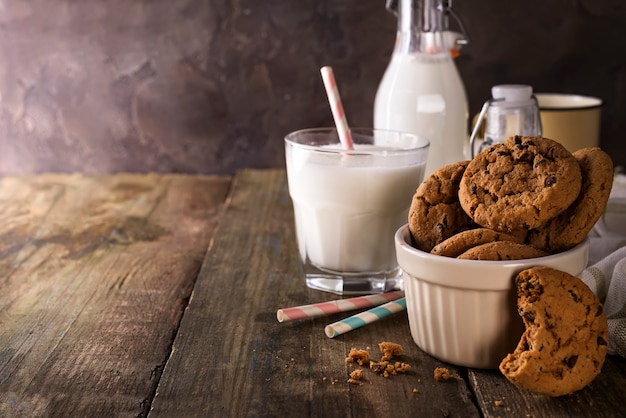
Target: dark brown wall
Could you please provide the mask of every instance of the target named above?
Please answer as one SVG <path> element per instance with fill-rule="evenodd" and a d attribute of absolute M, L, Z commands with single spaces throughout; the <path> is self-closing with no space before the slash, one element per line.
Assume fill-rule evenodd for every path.
<path fill-rule="evenodd" d="M 241 167 L 281 167 L 284 163 L 282 138 L 286 132 L 301 128 L 333 124 L 319 74 L 320 66 L 333 65 L 350 123 L 354 126 L 371 125 L 374 94 L 390 55 L 395 35 L 396 19 L 384 10 L 384 0 L 222 0 L 152 1 L 94 0 L 5 0 L 0 8 L 0 174 L 51 171 L 111 172 L 136 171 L 230 173 Z M 618 164 L 626 164 L 626 39 L 626 9 L 623 0 L 529 0 L 525 1 L 457 0 L 452 5 L 464 19 L 472 41 L 457 62 L 467 89 L 471 111 L 476 112 L 489 94 L 493 83 L 528 83 L 538 91 L 568 92 L 593 95 L 604 98 L 602 144 Z"/>

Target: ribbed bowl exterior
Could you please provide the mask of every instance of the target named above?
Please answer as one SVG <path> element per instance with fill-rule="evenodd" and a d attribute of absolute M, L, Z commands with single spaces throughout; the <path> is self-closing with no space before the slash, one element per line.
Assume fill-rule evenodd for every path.
<path fill-rule="evenodd" d="M 515 348 L 523 331 L 522 319 L 516 314 L 515 302 L 512 297 L 512 292 L 505 290 L 488 291 L 484 290 L 470 290 L 441 286 L 417 279 L 404 272 L 405 291 L 407 298 L 407 310 L 412 338 L 422 350 L 444 361 L 457 365 L 480 368 L 488 368 L 497 367 L 500 361 Z"/>
<path fill-rule="evenodd" d="M 517 312 L 514 279 L 519 271 L 538 265 L 549 266 L 577 276 L 585 268 L 588 257 L 588 240 L 570 250 L 556 255 L 526 260 L 494 261 L 461 260 L 428 254 L 412 247 L 410 243 L 410 234 L 406 225 L 396 232 L 395 242 L 397 258 L 403 273 L 409 322 L 412 338 L 421 349 L 432 356 L 455 365 L 477 368 L 497 368 L 502 359 L 516 347 L 524 330 L 523 323 Z"/>

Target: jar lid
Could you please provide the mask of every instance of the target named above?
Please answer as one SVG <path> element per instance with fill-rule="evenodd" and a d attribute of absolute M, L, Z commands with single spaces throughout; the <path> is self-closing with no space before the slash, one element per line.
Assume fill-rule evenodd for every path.
<path fill-rule="evenodd" d="M 507 102 L 526 102 L 530 100 L 532 96 L 533 92 L 532 87 L 528 85 L 514 84 L 504 84 L 502 85 L 497 85 L 492 87 L 492 95 L 493 99 L 499 100 L 503 100 Z"/>

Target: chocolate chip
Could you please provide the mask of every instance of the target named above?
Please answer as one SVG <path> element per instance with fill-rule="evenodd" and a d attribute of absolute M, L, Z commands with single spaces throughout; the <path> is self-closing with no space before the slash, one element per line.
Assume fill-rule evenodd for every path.
<path fill-rule="evenodd" d="M 570 289 L 568 292 L 574 301 L 574 302 L 579 303 L 581 300 L 579 296 L 574 291 Z"/>
<path fill-rule="evenodd" d="M 601 315 L 603 311 L 603 307 L 602 305 L 598 305 L 595 315 L 597 317 Z"/>
<path fill-rule="evenodd" d="M 598 336 L 597 339 L 597 345 L 600 346 L 606 346 L 607 344 L 606 340 L 601 336 Z"/>
<path fill-rule="evenodd" d="M 555 161 L 555 155 L 554 157 L 555 152 L 555 148 L 551 146 L 545 154 L 544 157 L 552 162 Z"/>
<path fill-rule="evenodd" d="M 530 323 L 534 323 L 535 317 L 535 313 L 531 311 L 526 311 L 528 312 L 523 312 L 523 317 Z"/>
<path fill-rule="evenodd" d="M 544 183 L 545 187 L 550 187 L 554 185 L 557 181 L 557 179 L 555 175 L 548 175 L 545 180 Z"/>
<path fill-rule="evenodd" d="M 474 195 L 478 194 L 477 193 L 477 186 L 476 184 L 472 184 L 470 188 L 471 193 Z"/>
<path fill-rule="evenodd" d="M 516 135 L 514 138 L 514 142 L 517 146 L 518 145 L 522 143 L 522 140 L 520 136 Z"/>
<path fill-rule="evenodd" d="M 521 163 L 532 163 L 534 160 L 534 156 L 532 153 L 528 152 L 524 152 L 518 157 L 518 161 Z"/>
<path fill-rule="evenodd" d="M 533 302 L 539 299 L 539 297 L 543 292 L 543 287 L 540 283 L 533 281 L 528 281 L 521 277 L 516 278 L 516 283 L 518 295 L 527 297 L 529 302 Z"/>
<path fill-rule="evenodd" d="M 577 355 L 574 355 L 570 357 L 563 360 L 565 361 L 563 361 L 569 368 L 573 368 L 576 365 L 578 357 Z"/>
<path fill-rule="evenodd" d="M 386 368 L 386 364 L 376 363 L 372 362 L 371 364 L 370 362 L 370 368 L 373 372 L 377 374 L 383 374 Z"/>
<path fill-rule="evenodd" d="M 543 165 L 547 164 L 547 163 L 546 159 L 540 158 L 535 158 L 533 161 L 533 169 L 536 169 Z"/>

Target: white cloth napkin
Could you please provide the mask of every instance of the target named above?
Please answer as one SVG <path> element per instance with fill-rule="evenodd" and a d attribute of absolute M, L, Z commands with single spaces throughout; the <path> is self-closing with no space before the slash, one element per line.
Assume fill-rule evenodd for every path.
<path fill-rule="evenodd" d="M 608 350 L 609 354 L 617 354 L 626 358 L 626 232 L 626 175 L 618 174 L 615 178 L 606 214 L 596 225 L 589 235 L 590 243 L 590 251 L 588 267 L 581 273 L 580 277 L 599 298 L 603 302 L 608 321 L 609 335 Z"/>

